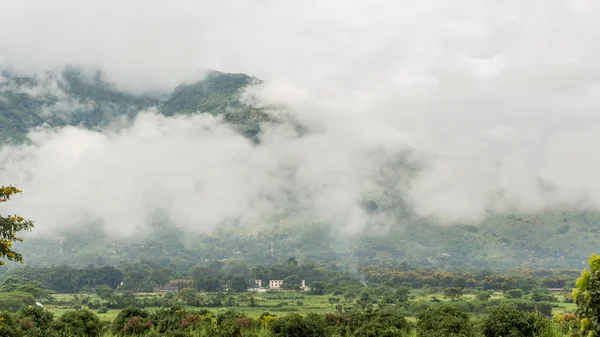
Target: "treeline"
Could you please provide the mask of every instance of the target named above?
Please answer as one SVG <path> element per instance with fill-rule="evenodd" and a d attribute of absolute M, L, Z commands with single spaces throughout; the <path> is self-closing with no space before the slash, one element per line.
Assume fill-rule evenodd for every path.
<path fill-rule="evenodd" d="M 486 290 L 500 290 L 504 291 L 517 288 L 527 291 L 538 287 L 553 288 L 565 288 L 574 286 L 574 280 L 577 275 L 577 271 L 567 271 L 563 270 L 551 271 L 538 271 L 527 269 L 521 269 L 519 273 L 514 269 L 509 273 L 495 274 L 485 271 L 477 273 L 456 273 L 426 268 L 407 271 L 374 265 L 364 267 L 360 269 L 370 283 L 397 286 L 408 286 L 412 288 L 435 287 L 445 288 L 449 287 L 476 288 L 480 287 Z"/>
<path fill-rule="evenodd" d="M 419 314 L 415 323 L 411 323 L 399 312 L 390 308 L 321 315 L 310 313 L 305 316 L 294 314 L 279 316 L 266 312 L 252 318 L 238 311 L 230 310 L 216 315 L 208 310 L 191 310 L 176 306 L 149 312 L 134 306 L 123 309 L 110 324 L 105 325 L 92 312 L 85 310 L 76 310 L 68 312 L 56 319 L 52 313 L 41 308 L 31 307 L 23 308 L 14 315 L 7 312 L 0 312 L 2 323 L 0 335 L 10 337 L 23 336 L 27 337 L 42 336 L 85 336 L 98 337 L 106 333 L 115 336 L 170 336 L 174 337 L 187 336 L 200 336 L 229 337 L 234 336 L 259 337 L 331 337 L 335 336 L 352 337 L 432 336 L 463 336 L 467 337 L 530 336 L 534 337 L 551 336 L 578 330 L 578 322 L 564 316 L 554 326 L 551 320 L 536 312 L 530 313 L 521 311 L 513 305 L 500 305 L 491 309 L 487 315 L 478 323 L 474 323 L 467 314 L 452 304 L 440 304 L 426 309 Z"/>
<path fill-rule="evenodd" d="M 268 265 L 251 265 L 240 259 L 232 259 L 225 261 L 213 261 L 194 265 L 187 273 L 164 267 L 154 268 L 150 264 L 136 263 L 127 263 L 118 268 L 108 267 L 79 269 L 63 266 L 58 267 L 36 268 L 27 267 L 12 270 L 5 278 L 15 278 L 39 282 L 44 289 L 60 293 L 76 293 L 93 289 L 99 285 L 106 285 L 113 289 L 119 288 L 124 291 L 147 292 L 165 284 L 171 279 L 193 279 L 195 290 L 207 292 L 219 292 L 228 290 L 242 292 L 255 285 L 254 280 L 262 280 L 264 286 L 268 285 L 268 280 L 284 280 L 283 286 L 288 289 L 298 289 L 302 279 L 306 281 L 316 294 L 322 294 L 343 286 L 364 284 L 397 287 L 403 286 L 417 289 L 426 287 L 443 288 L 454 287 L 506 291 L 512 289 L 521 289 L 526 292 L 538 288 L 572 288 L 578 271 L 559 270 L 513 269 L 500 273 L 482 272 L 452 272 L 427 268 L 414 268 L 404 264 L 396 265 L 373 265 L 355 268 L 339 264 L 326 264 L 312 263 L 300 264 L 292 257 L 285 263 Z"/>
<path fill-rule="evenodd" d="M 27 267 L 16 269 L 9 274 L 12 278 L 24 279 L 38 282 L 45 288 L 60 293 L 75 293 L 79 292 L 83 289 L 92 289 L 98 285 L 107 285 L 114 289 L 119 286 L 124 277 L 124 273 L 118 269 L 109 266 L 98 268 L 79 269 L 63 266 L 57 267 L 37 268 Z"/>

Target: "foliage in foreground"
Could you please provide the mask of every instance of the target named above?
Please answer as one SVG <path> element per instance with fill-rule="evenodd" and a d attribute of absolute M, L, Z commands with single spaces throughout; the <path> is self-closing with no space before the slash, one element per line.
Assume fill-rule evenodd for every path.
<path fill-rule="evenodd" d="M 33 307 L 23 308 L 14 315 L 7 312 L 0 312 L 0 318 L 5 320 L 0 332 L 0 337 L 75 336 L 162 336 L 181 337 L 185 336 L 248 337 L 294 337 L 298 336 L 313 337 L 373 337 L 434 336 L 473 337 L 477 336 L 494 337 L 541 337 L 566 336 L 559 333 L 550 319 L 538 313 L 524 313 L 511 306 L 500 306 L 495 309 L 477 325 L 473 323 L 468 315 L 450 303 L 429 307 L 418 315 L 416 323 L 408 322 L 400 312 L 392 308 L 355 310 L 342 314 L 332 314 L 320 315 L 312 313 L 305 315 L 293 314 L 278 316 L 265 312 L 255 317 L 249 317 L 236 310 L 229 310 L 216 315 L 205 309 L 199 310 L 189 310 L 179 306 L 161 309 L 152 313 L 136 307 L 129 307 L 121 311 L 108 328 L 92 312 L 85 310 L 76 310 L 67 312 L 56 320 L 51 313 L 41 308 Z"/>
<path fill-rule="evenodd" d="M 24 263 L 23 255 L 13 250 L 13 242 L 21 242 L 24 240 L 16 234 L 19 232 L 32 230 L 33 226 L 33 222 L 17 215 L 0 216 L 0 266 L 6 263 L 1 259 L 4 258 L 11 261 Z M 0 189 L 0 204 L 9 201 L 11 197 L 15 194 L 21 193 L 22 191 L 15 187 L 11 186 L 2 186 Z"/>

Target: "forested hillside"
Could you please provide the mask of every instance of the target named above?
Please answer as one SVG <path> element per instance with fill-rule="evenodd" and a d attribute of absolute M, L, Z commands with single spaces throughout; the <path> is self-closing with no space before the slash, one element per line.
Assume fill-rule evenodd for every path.
<path fill-rule="evenodd" d="M 132 237 L 122 237 L 116 233 L 107 232 L 98 224 L 81 224 L 80 228 L 54 232 L 52 236 L 34 235 L 19 245 L 30 265 L 69 265 L 74 267 L 117 265 L 124 261 L 152 261 L 159 266 L 174 264 L 191 267 L 199 260 L 216 260 L 240 257 L 252 263 L 282 262 L 292 255 L 303 261 L 335 262 L 367 264 L 376 260 L 391 261 L 444 268 L 507 268 L 516 266 L 539 267 L 578 268 L 600 241 L 600 214 L 592 212 L 553 211 L 530 214 L 490 214 L 478 222 L 439 225 L 435 218 L 428 219 L 415 215 L 401 193 L 419 167 L 407 152 L 398 154 L 375 173 L 377 185 L 364 195 L 363 208 L 369 214 L 391 214 L 387 224 L 381 228 L 373 226 L 349 236 L 340 224 L 323 222 L 309 216 L 293 214 L 297 206 L 293 195 L 287 200 L 280 201 L 279 215 L 259 228 L 249 227 L 242 224 L 232 227 L 222 225 L 218 231 L 201 234 L 189 231 L 167 221 L 157 220 L 147 230 Z M 35 126 L 46 125 L 53 127 L 76 125 L 94 129 L 107 128 L 116 118 L 133 119 L 141 109 L 155 107 L 165 115 L 204 113 L 223 116 L 224 120 L 245 136 L 257 142 L 262 123 L 275 121 L 265 111 L 244 104 L 240 98 L 243 88 L 259 80 L 246 75 L 211 72 L 201 82 L 181 85 L 165 96 L 135 95 L 121 91 L 104 80 L 101 73 L 89 76 L 74 68 L 68 68 L 61 73 L 35 77 L 20 77 L 4 72 L 0 82 L 0 131 L 11 140 L 23 140 L 26 132 Z"/>
<path fill-rule="evenodd" d="M 176 265 L 181 271 L 191 267 L 199 261 L 211 261 L 235 258 L 241 258 L 250 263 L 266 264 L 286 261 L 291 255 L 304 262 L 340 263 L 365 265 L 384 262 L 402 262 L 451 270 L 470 269 L 487 269 L 500 270 L 512 267 L 555 268 L 580 268 L 586 256 L 596 249 L 600 241 L 600 214 L 556 212 L 540 214 L 506 215 L 489 217 L 480 223 L 467 225 L 440 226 L 431 221 L 415 218 L 387 231 L 349 236 L 344 236 L 324 223 L 270 224 L 259 230 L 248 228 L 224 228 L 209 234 L 196 234 L 182 230 L 167 222 L 154 226 L 144 234 L 123 238 L 105 232 L 102 228 L 89 225 L 78 229 L 55 233 L 53 237 L 33 235 L 17 246 L 27 258 L 28 263 L 33 266 L 68 265 L 76 267 L 119 265 L 125 261 L 150 262 L 156 267 Z"/>
<path fill-rule="evenodd" d="M 99 72 L 92 77 L 76 68 L 69 67 L 59 73 L 49 72 L 43 75 L 30 77 L 21 77 L 5 71 L 0 74 L 0 135 L 5 139 L 22 140 L 25 133 L 31 128 L 45 124 L 54 127 L 69 125 L 76 125 L 94 129 L 99 129 L 107 126 L 117 118 L 133 119 L 141 109 L 155 107 L 167 116 L 183 113 L 210 113 L 216 115 L 223 115 L 224 120 L 232 124 L 248 137 L 255 137 L 260 130 L 259 123 L 269 120 L 268 115 L 258 109 L 244 105 L 239 99 L 242 89 L 252 82 L 252 78 L 244 74 L 230 74 L 213 71 L 202 81 L 189 85 L 182 84 L 169 95 L 135 95 L 118 90 L 115 86 L 104 80 L 103 75 Z"/>

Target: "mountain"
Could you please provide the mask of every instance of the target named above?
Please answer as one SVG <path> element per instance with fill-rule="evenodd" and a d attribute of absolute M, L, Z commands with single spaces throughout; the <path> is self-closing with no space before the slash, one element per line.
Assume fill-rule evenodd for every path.
<path fill-rule="evenodd" d="M 435 220 L 415 217 L 408 218 L 385 229 L 369 228 L 358 235 L 342 235 L 343 228 L 334 228 L 329 224 L 311 221 L 271 223 L 260 228 L 248 228 L 236 226 L 224 226 L 208 234 L 200 234 L 180 228 L 165 220 L 155 221 L 143 235 L 127 238 L 120 238 L 104 232 L 100 226 L 88 224 L 77 229 L 54 233 L 54 237 L 25 234 L 25 242 L 15 245 L 26 256 L 29 265 L 69 265 L 79 267 L 91 265 L 118 265 L 126 261 L 149 261 L 157 267 L 177 265 L 183 270 L 192 266 L 198 261 L 242 258 L 249 263 L 261 264 L 286 261 L 292 255 L 303 263 L 314 262 L 351 264 L 394 263 L 405 263 L 449 270 L 475 270 L 486 269 L 501 270 L 515 267 L 577 269 L 585 265 L 587 256 L 597 251 L 600 240 L 600 213 L 554 211 L 542 213 L 490 215 L 479 223 L 439 226 Z"/>
<path fill-rule="evenodd" d="M 240 94 L 245 87 L 258 80 L 244 74 L 232 74 L 212 71 L 200 82 L 175 88 L 172 94 L 166 97 L 159 97 L 147 95 L 135 95 L 118 90 L 115 86 L 105 81 L 99 72 L 92 76 L 87 75 L 75 68 L 67 68 L 59 74 L 47 72 L 45 76 L 21 77 L 4 71 L 0 76 L 0 139 L 23 140 L 26 132 L 31 128 L 45 124 L 51 126 L 78 125 L 92 129 L 100 129 L 106 126 L 117 117 L 131 119 L 135 117 L 139 111 L 151 107 L 157 107 L 161 113 L 170 116 L 178 114 L 205 113 L 223 116 L 224 121 L 229 123 L 242 134 L 255 141 L 260 130 L 260 123 L 273 121 L 266 112 L 242 103 Z"/>
<path fill-rule="evenodd" d="M 576 212 L 557 210 L 527 214 L 490 214 L 478 222 L 440 226 L 437 220 L 417 216 L 412 212 L 410 203 L 398 192 L 409 185 L 411 177 L 420 169 L 411 158 L 410 153 L 400 153 L 377 171 L 371 191 L 364 196 L 363 207 L 366 213 L 391 217 L 386 229 L 373 228 L 353 236 L 343 235 L 344 228 L 305 217 L 283 216 L 261 228 L 223 227 L 214 233 L 201 235 L 183 230 L 163 219 L 142 236 L 126 239 L 112 237 L 96 225 L 82 225 L 82 229 L 55 233 L 56 237 L 27 236 L 25 243 L 17 244 L 32 265 L 68 264 L 81 267 L 89 265 L 117 264 L 123 261 L 151 259 L 158 265 L 168 265 L 174 263 L 189 264 L 202 259 L 224 259 L 240 257 L 254 263 L 284 261 L 290 256 L 297 256 L 299 260 L 353 263 L 366 263 L 383 260 L 433 266 L 447 269 L 466 268 L 491 268 L 500 269 L 520 266 L 558 268 L 579 268 L 600 243 L 600 214 L 596 212 Z M 44 124 L 52 126 L 79 125 L 93 129 L 103 129 L 115 118 L 134 118 L 139 111 L 151 107 L 156 107 L 165 115 L 204 113 L 220 116 L 242 134 L 256 142 L 263 123 L 276 121 L 264 111 L 245 104 L 241 96 L 243 89 L 258 80 L 247 75 L 211 72 L 201 81 L 191 84 L 182 84 L 167 96 L 135 95 L 121 91 L 103 79 L 102 74 L 86 75 L 76 69 L 69 68 L 58 74 L 49 73 L 42 77 L 20 77 L 4 72 L 0 78 L 0 135 L 15 140 L 22 140 L 29 129 Z M 292 213 L 297 206 L 292 194 L 289 199 L 281 202 L 281 213 Z"/>

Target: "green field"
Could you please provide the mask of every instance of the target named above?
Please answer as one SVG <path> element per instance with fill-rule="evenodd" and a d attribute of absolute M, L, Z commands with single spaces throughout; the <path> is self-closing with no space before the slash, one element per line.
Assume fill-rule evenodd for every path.
<path fill-rule="evenodd" d="M 258 306 L 252 307 L 242 304 L 233 306 L 209 307 L 201 307 L 217 314 L 233 309 L 243 312 L 247 317 L 255 317 L 267 311 L 280 317 L 290 313 L 298 313 L 304 315 L 311 313 L 323 314 L 336 312 L 335 306 L 339 304 L 345 307 L 351 307 L 356 304 L 356 299 L 345 299 L 339 295 L 340 301 L 334 304 L 328 302 L 332 295 L 316 295 L 302 294 L 303 299 L 278 299 L 266 298 L 270 295 L 263 293 L 238 293 L 232 295 L 237 300 L 249 295 L 253 295 Z M 411 297 L 410 301 L 414 302 L 431 303 L 435 301 L 446 302 L 452 302 L 440 293 L 432 294 L 416 294 Z M 577 306 L 573 303 L 564 303 L 564 295 L 556 295 L 558 301 L 552 311 L 553 315 L 574 311 Z M 110 309 L 105 313 L 98 313 L 97 310 L 90 309 L 104 322 L 112 322 L 122 309 Z M 58 316 L 74 309 L 72 305 L 57 305 L 49 304 L 44 307 Z M 54 294 L 55 302 L 73 302 L 81 294 Z M 465 294 L 458 302 L 473 302 L 477 301 L 475 294 Z M 161 295 L 150 293 L 140 293 L 135 296 L 140 299 Z M 500 292 L 495 292 L 490 299 L 505 299 L 504 295 Z M 407 319 L 414 322 L 417 314 L 408 312 Z M 146 307 L 145 311 L 154 312 L 158 307 Z M 90 300 L 99 300 L 98 295 L 90 294 Z M 198 307 L 184 306 L 187 310 L 199 309 Z M 293 292 L 280 291 L 284 294 Z M 478 317 L 478 314 L 472 314 L 473 317 Z M 207 296 L 210 294 L 204 294 L 200 296 Z M 86 305 L 81 307 L 87 309 Z M 374 308 L 378 307 L 375 303 Z"/>

